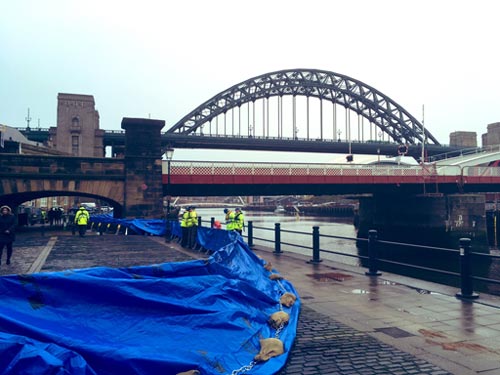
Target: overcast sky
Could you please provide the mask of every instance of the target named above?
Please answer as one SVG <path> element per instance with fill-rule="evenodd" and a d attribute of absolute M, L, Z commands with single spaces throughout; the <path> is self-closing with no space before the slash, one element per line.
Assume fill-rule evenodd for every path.
<path fill-rule="evenodd" d="M 54 0 L 4 0 L 0 6 L 0 123 L 16 127 L 24 127 L 28 106 L 31 112 L 31 126 L 51 127 L 56 125 L 57 93 L 93 94 L 100 117 L 100 127 L 107 130 L 120 129 L 122 117 L 148 117 L 165 120 L 167 129 L 192 110 L 221 91 L 249 78 L 277 70 L 300 68 L 321 69 L 349 76 L 375 88 L 391 98 L 420 120 L 425 105 L 425 127 L 442 143 L 449 144 L 449 132 L 463 130 L 478 132 L 478 144 L 489 123 L 500 122 L 500 30 L 498 23 L 500 8 L 498 1 L 425 0 L 297 1 L 291 0 L 215 1 L 197 0 L 169 1 L 88 0 L 82 1 Z M 176 151 L 177 158 L 184 154 Z"/>

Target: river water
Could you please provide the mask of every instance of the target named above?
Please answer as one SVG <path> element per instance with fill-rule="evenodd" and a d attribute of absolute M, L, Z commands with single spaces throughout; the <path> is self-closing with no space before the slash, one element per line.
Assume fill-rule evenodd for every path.
<path fill-rule="evenodd" d="M 285 252 L 289 251 L 312 256 L 312 231 L 314 226 L 320 227 L 320 248 L 326 250 L 336 251 L 357 256 L 358 252 L 356 245 L 356 232 L 351 218 L 317 217 L 297 216 L 281 214 L 276 214 L 272 212 L 249 211 L 245 213 L 245 222 L 253 221 L 253 229 L 254 245 L 262 245 L 274 248 L 274 242 L 275 236 L 274 231 L 275 223 L 279 223 L 281 230 L 281 250 Z M 202 208 L 196 209 L 198 216 L 202 216 L 203 220 L 209 221 L 212 216 L 224 224 L 224 214 L 223 209 L 213 209 Z M 325 254 L 321 253 L 321 257 L 327 259 L 339 261 L 348 264 L 357 266 L 361 264 L 357 258 L 345 257 L 339 260 L 339 255 Z M 324 235 L 352 238 L 352 240 L 324 237 Z M 308 247 L 310 249 L 305 249 L 298 246 Z M 244 232 L 244 237 L 249 233 Z M 300 233 L 295 232 L 304 232 L 304 234 Z"/>
<path fill-rule="evenodd" d="M 244 211 L 246 224 L 252 220 L 254 228 L 253 232 L 254 244 L 274 248 L 275 235 L 274 230 L 276 222 L 280 224 L 281 232 L 281 251 L 286 252 L 293 252 L 312 257 L 312 235 L 313 227 L 318 225 L 320 234 L 321 259 L 332 260 L 340 263 L 367 268 L 366 261 L 358 258 L 359 255 L 367 255 L 366 248 L 357 246 L 356 231 L 351 218 L 321 217 L 277 214 L 270 212 Z M 456 272 L 460 271 L 460 259 L 458 252 L 454 253 L 421 249 L 388 247 L 379 249 L 380 258 L 388 259 L 395 262 L 418 265 L 422 267 Z M 396 264 L 384 264 L 379 264 L 380 270 L 409 276 L 420 279 L 432 281 L 460 288 L 460 280 L 456 277 L 419 269 L 414 269 Z M 500 260 L 483 257 L 474 257 L 473 275 L 500 280 Z M 225 215 L 222 208 L 197 208 L 198 216 L 202 217 L 205 226 L 213 218 L 223 223 Z M 474 291 L 500 295 L 500 285 L 474 281 Z M 332 251 L 352 255 L 346 256 L 329 253 L 324 251 Z M 493 250 L 492 254 L 499 255 L 498 250 Z M 244 237 L 249 233 L 244 232 Z M 336 238 L 328 236 L 343 237 Z"/>

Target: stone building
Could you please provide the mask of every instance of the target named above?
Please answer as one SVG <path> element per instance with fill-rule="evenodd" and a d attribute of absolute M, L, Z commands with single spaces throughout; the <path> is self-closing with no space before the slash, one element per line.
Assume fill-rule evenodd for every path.
<path fill-rule="evenodd" d="M 105 151 L 103 143 L 104 130 L 99 129 L 99 114 L 95 107 L 94 97 L 91 95 L 86 95 L 58 93 L 57 120 L 57 126 L 49 128 L 49 141 L 51 146 L 60 151 L 74 156 L 93 157 L 105 157 Z"/>
<path fill-rule="evenodd" d="M 488 124 L 487 127 L 487 133 L 483 134 L 482 137 L 482 141 L 483 147 L 496 145 L 500 145 L 500 122 L 495 122 L 497 123 Z"/>
<path fill-rule="evenodd" d="M 466 148 L 473 148 L 477 147 L 477 134 L 476 132 L 464 131 L 458 131 L 450 133 L 450 146 L 454 146 Z"/>

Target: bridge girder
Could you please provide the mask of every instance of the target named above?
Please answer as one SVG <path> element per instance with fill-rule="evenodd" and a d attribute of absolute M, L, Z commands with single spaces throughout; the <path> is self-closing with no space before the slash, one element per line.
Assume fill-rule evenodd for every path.
<path fill-rule="evenodd" d="M 340 74 L 328 71 L 312 69 L 294 69 L 274 72 L 265 74 L 246 80 L 223 91 L 199 106 L 176 123 L 167 133 L 188 134 L 193 133 L 206 123 L 231 109 L 250 102 L 275 96 L 299 96 L 314 97 L 340 105 L 362 116 L 375 125 L 397 143 L 405 143 L 411 145 L 424 143 L 439 145 L 437 139 L 414 117 L 396 102 L 376 89 L 356 79 Z"/>

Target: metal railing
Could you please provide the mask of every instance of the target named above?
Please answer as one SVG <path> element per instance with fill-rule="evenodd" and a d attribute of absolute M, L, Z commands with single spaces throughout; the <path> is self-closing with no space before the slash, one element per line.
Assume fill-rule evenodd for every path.
<path fill-rule="evenodd" d="M 500 177 L 500 167 L 444 165 L 432 165 L 426 164 L 422 165 L 372 164 L 299 163 L 253 162 L 230 162 L 198 161 L 180 161 L 171 161 L 171 173 L 173 177 L 180 175 L 216 175 L 245 176 L 260 176 L 264 175 L 279 176 L 336 176 L 383 177 L 387 176 L 396 177 L 432 177 L 441 176 L 456 177 L 457 180 L 461 180 L 465 177 Z M 162 173 L 167 175 L 167 161 L 163 160 L 162 165 Z"/>
<path fill-rule="evenodd" d="M 478 147 L 466 148 L 452 151 L 440 154 L 438 154 L 428 157 L 428 162 L 436 162 L 436 161 L 465 156 L 473 155 L 483 153 L 492 152 L 496 152 L 500 151 L 500 145 L 490 145 L 492 146 Z"/>
<path fill-rule="evenodd" d="M 368 271 L 364 273 L 368 276 L 380 276 L 379 263 L 404 267 L 419 271 L 429 272 L 458 278 L 460 282 L 460 291 L 456 293 L 457 298 L 470 299 L 478 298 L 478 294 L 474 292 L 473 285 L 474 281 L 500 285 L 500 280 L 472 274 L 473 258 L 478 259 L 482 257 L 491 260 L 500 260 L 500 256 L 475 252 L 471 251 L 471 241 L 468 237 L 460 239 L 459 249 L 452 249 L 380 240 L 377 237 L 377 231 L 370 229 L 368 238 L 356 238 L 328 235 L 320 235 L 318 226 L 312 227 L 312 232 L 291 231 L 282 229 L 280 223 L 275 223 L 274 228 L 254 226 L 252 221 L 247 222 L 247 232 L 246 236 L 248 245 L 253 248 L 255 240 L 274 244 L 273 254 L 278 255 L 283 254 L 282 245 L 286 245 L 295 248 L 311 250 L 312 257 L 307 263 L 316 264 L 322 262 L 321 253 L 361 259 L 368 262 Z M 381 246 L 401 246 L 408 249 L 431 250 L 446 253 L 455 258 L 460 268 L 460 272 L 456 272 L 401 262 L 385 258 L 379 257 L 378 251 Z M 367 247 L 368 256 L 350 254 L 344 252 L 321 249 L 320 242 L 321 238 L 331 238 L 352 241 L 363 244 Z M 282 242 L 281 233 L 291 233 L 311 237 L 312 247 L 292 243 Z M 274 241 L 268 238 L 255 236 L 255 231 L 274 231 Z"/>

